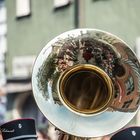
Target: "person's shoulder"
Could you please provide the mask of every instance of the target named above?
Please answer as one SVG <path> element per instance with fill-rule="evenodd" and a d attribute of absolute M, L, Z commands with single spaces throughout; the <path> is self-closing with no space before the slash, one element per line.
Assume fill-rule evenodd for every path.
<path fill-rule="evenodd" d="M 0 97 L 6 95 L 6 88 L 3 86 L 1 86 L 0 89 Z"/>
<path fill-rule="evenodd" d="M 118 132 L 111 137 L 111 140 L 127 140 L 125 139 L 130 140 L 140 140 L 140 127 L 136 126 L 132 126 L 134 127 L 129 127 L 122 130 Z"/>

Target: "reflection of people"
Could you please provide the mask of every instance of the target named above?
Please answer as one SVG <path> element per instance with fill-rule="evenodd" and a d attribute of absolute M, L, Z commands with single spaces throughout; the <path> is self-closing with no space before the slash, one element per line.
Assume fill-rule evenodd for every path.
<path fill-rule="evenodd" d="M 6 94 L 4 88 L 0 87 L 0 96 L 4 96 Z"/>
<path fill-rule="evenodd" d="M 140 127 L 128 127 L 130 128 L 126 128 L 113 135 L 110 140 L 140 140 Z"/>
<path fill-rule="evenodd" d="M 3 140 L 1 132 L 0 133 L 0 140 Z"/>
<path fill-rule="evenodd" d="M 28 140 L 30 139 L 31 140 L 37 140 L 37 137 L 35 125 L 35 121 L 33 119 L 27 118 L 25 119 L 19 119 L 8 122 L 0 126 L 0 127 L 2 134 L 3 140 L 24 140 L 22 139 L 26 140 L 24 139 Z"/>

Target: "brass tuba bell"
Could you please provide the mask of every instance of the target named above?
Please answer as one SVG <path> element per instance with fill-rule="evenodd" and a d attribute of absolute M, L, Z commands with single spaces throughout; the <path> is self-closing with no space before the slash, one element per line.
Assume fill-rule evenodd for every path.
<path fill-rule="evenodd" d="M 125 42 L 110 33 L 94 29 L 76 29 L 63 33 L 52 40 L 42 49 L 35 62 L 32 75 L 32 85 L 34 97 L 39 108 L 51 123 L 55 125 L 58 129 L 73 136 L 73 140 L 77 137 L 84 137 L 86 138 L 103 136 L 115 132 L 127 124 L 135 115 L 138 109 L 140 102 L 140 64 L 134 53 Z"/>

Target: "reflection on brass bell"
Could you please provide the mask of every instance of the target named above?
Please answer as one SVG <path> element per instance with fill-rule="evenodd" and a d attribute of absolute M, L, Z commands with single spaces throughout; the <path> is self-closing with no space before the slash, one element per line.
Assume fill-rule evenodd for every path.
<path fill-rule="evenodd" d="M 84 138 L 103 136 L 114 132 L 118 130 L 128 123 L 133 118 L 137 111 L 140 103 L 140 64 L 133 51 L 129 48 L 127 44 L 117 37 L 107 32 L 94 29 L 77 29 L 63 33 L 56 37 L 45 46 L 40 53 L 37 58 L 33 69 L 32 80 L 33 93 L 38 106 L 51 123 L 61 130 L 72 135 L 61 135 L 70 140 L 71 138 L 76 140 L 77 137 L 86 137 Z M 117 122 L 115 126 L 113 124 Z"/>

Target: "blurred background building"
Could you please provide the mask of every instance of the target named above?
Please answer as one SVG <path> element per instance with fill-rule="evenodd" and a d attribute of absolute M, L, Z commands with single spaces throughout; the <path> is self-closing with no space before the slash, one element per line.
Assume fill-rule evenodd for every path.
<path fill-rule="evenodd" d="M 7 33 L 7 27 L 6 18 L 7 20 L 6 13 L 6 9 L 4 1 L 2 1 L 0 0 L 0 123 L 3 123 L 5 121 L 6 107 L 6 96 L 2 96 L 4 95 L 3 91 L 4 92 L 2 88 L 1 87 L 5 86 L 6 82 L 6 77 L 5 66 L 6 68 L 5 63 L 5 55 L 7 51 L 7 41 L 6 37 Z"/>
<path fill-rule="evenodd" d="M 139 19 L 140 7 L 139 9 L 140 1 L 138 0 L 0 0 L 0 87 L 4 87 L 2 91 L 7 95 L 5 96 L 1 96 L 1 100 L 3 107 L 0 106 L 0 112 L 6 113 L 6 120 L 14 119 L 21 117 L 34 117 L 36 120 L 40 128 L 43 127 L 44 122 L 47 124 L 46 120 L 42 114 L 38 109 L 32 95 L 31 84 L 31 75 L 33 63 L 36 57 L 40 51 L 47 43 L 50 40 L 61 33 L 76 28 L 96 28 L 110 32 L 116 35 L 121 38 L 130 45 L 130 46 L 134 51 L 138 50 L 137 51 L 138 56 L 140 56 L 140 38 L 139 40 L 140 32 L 140 17 Z M 4 121 L 4 115 L 0 115 L 0 117 L 2 116 Z"/>

